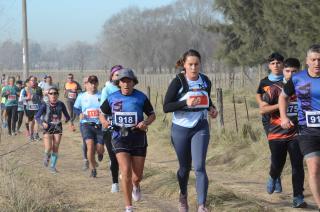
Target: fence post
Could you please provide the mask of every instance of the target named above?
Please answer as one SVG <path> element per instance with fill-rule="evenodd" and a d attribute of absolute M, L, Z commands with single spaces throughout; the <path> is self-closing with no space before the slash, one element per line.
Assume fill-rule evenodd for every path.
<path fill-rule="evenodd" d="M 217 88 L 217 104 L 218 114 L 219 126 L 222 128 L 224 128 L 224 123 L 223 108 L 223 101 L 222 88 Z"/>
<path fill-rule="evenodd" d="M 247 104 L 246 98 L 244 95 L 244 100 L 246 109 L 247 119 L 249 122 L 249 116 Z"/>
<path fill-rule="evenodd" d="M 238 134 L 238 126 L 237 115 L 235 101 L 234 93 L 233 95 L 233 99 L 234 109 L 235 118 L 236 130 Z"/>
<path fill-rule="evenodd" d="M 147 86 L 147 96 L 149 100 L 150 102 L 151 100 L 151 95 L 150 90 L 150 86 Z"/>

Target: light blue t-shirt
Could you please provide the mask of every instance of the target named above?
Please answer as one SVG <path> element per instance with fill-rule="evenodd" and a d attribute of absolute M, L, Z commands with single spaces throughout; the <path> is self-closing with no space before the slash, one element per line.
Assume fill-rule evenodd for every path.
<path fill-rule="evenodd" d="M 98 93 L 92 95 L 87 92 L 85 92 L 78 96 L 73 107 L 82 111 L 83 117 L 80 122 L 83 123 L 89 122 L 93 122 L 97 124 L 100 124 L 99 118 L 100 110 L 101 93 L 100 92 L 96 92 Z"/>
<path fill-rule="evenodd" d="M 103 102 L 107 99 L 109 95 L 119 90 L 119 88 L 111 82 L 110 81 L 106 83 L 104 88 L 102 89 L 101 98 L 101 106 Z"/>

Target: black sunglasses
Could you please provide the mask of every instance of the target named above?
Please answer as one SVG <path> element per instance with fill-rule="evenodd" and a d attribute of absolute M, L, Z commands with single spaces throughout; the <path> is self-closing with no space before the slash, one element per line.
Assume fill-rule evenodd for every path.
<path fill-rule="evenodd" d="M 56 92 L 52 92 L 47 94 L 51 95 L 58 95 L 60 93 Z"/>

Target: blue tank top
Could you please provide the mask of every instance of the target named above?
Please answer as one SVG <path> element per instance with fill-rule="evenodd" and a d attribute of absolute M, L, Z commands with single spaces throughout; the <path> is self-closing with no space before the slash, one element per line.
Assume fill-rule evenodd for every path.
<path fill-rule="evenodd" d="M 98 92 L 92 95 L 87 92 L 85 92 L 80 95 L 77 98 L 74 105 L 74 108 L 81 110 L 83 117 L 80 122 L 80 123 L 93 122 L 97 124 L 100 124 L 99 118 L 100 110 L 100 104 L 101 94 L 102 93 Z"/>
<path fill-rule="evenodd" d="M 309 76 L 307 69 L 302 71 L 297 73 L 298 74 L 293 75 L 292 80 L 297 98 L 298 106 L 298 119 L 301 130 L 301 134 L 315 135 L 320 136 L 319 131 L 320 133 L 320 78 Z"/>

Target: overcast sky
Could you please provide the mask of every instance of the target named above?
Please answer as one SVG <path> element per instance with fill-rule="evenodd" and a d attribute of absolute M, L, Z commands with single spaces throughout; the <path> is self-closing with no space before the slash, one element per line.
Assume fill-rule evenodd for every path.
<path fill-rule="evenodd" d="M 29 35 L 29 39 L 38 42 L 56 44 L 62 46 L 77 40 L 93 43 L 102 31 L 102 26 L 106 20 L 123 9 L 133 6 L 137 6 L 142 9 L 151 8 L 167 5 L 175 1 L 173 0 L 89 0 L 27 0 L 28 25 Z M 22 0 L 0 0 L 0 41 L 11 39 L 15 41 L 20 41 L 22 38 L 22 21 L 21 10 Z"/>

